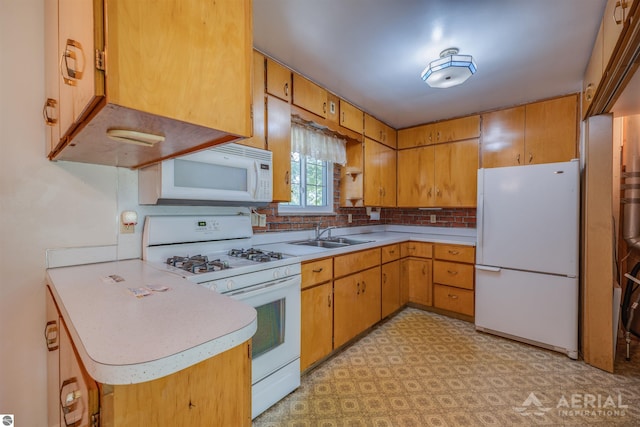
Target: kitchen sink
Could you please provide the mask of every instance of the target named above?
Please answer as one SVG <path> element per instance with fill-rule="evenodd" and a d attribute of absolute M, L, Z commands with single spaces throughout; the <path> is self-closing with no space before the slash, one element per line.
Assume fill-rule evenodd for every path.
<path fill-rule="evenodd" d="M 291 242 L 291 244 L 309 246 L 322 247 L 330 249 L 331 248 L 337 248 L 360 244 L 367 243 L 370 241 L 352 239 L 340 237 L 335 238 L 315 240 L 315 239 L 304 240 L 304 241 Z"/>

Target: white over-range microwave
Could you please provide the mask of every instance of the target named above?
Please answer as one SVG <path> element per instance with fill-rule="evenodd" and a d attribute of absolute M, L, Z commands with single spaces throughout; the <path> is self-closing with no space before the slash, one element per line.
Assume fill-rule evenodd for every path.
<path fill-rule="evenodd" d="M 272 201 L 272 184 L 273 180 L 272 155 L 270 151 L 230 143 L 165 161 L 140 169 L 138 175 L 139 203 L 143 205 L 165 204 L 170 205 L 215 205 L 238 206 L 262 206 Z"/>

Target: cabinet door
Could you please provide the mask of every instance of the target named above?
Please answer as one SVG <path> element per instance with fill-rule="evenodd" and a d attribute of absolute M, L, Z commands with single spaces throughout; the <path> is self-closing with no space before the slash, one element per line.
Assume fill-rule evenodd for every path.
<path fill-rule="evenodd" d="M 410 148 L 434 144 L 436 143 L 435 134 L 436 131 L 435 124 L 428 124 L 399 130 L 397 134 L 397 145 L 398 149 Z"/>
<path fill-rule="evenodd" d="M 285 101 L 289 102 L 291 98 L 291 70 L 275 61 L 270 58 L 266 58 L 266 89 L 268 93 L 277 97 Z"/>
<path fill-rule="evenodd" d="M 394 207 L 396 203 L 396 151 L 387 146 L 367 138 L 365 138 L 364 169 L 364 201 L 366 205 L 375 206 Z"/>
<path fill-rule="evenodd" d="M 515 166 L 524 163 L 524 153 L 525 107 L 522 106 L 513 108 L 491 112 L 483 115 L 482 120 L 483 131 L 481 148 L 482 154 L 482 168 L 488 168 L 510 166 Z"/>
<path fill-rule="evenodd" d="M 60 353 L 59 347 L 60 331 L 59 318 L 57 308 L 48 286 L 45 291 L 46 295 L 46 323 L 44 336 L 47 352 L 47 421 L 49 426 L 60 426 L 61 412 L 59 391 L 60 387 L 59 365 Z"/>
<path fill-rule="evenodd" d="M 63 135 L 81 116 L 93 102 L 97 95 L 104 95 L 104 82 L 97 86 L 96 81 L 97 75 L 94 56 L 96 49 L 103 50 L 102 40 L 103 28 L 95 26 L 94 22 L 100 25 L 103 7 L 102 1 L 98 0 L 87 1 L 67 0 L 59 0 L 58 52 L 59 64 L 59 90 L 60 102 L 59 115 L 60 131 Z"/>
<path fill-rule="evenodd" d="M 372 326 L 381 319 L 381 269 L 379 266 L 374 268 L 366 270 L 361 273 L 360 290 L 358 297 L 358 309 L 361 321 L 358 332 L 359 333 Z"/>
<path fill-rule="evenodd" d="M 474 115 L 457 119 L 443 121 L 435 124 L 435 142 L 440 143 L 462 140 L 474 138 L 478 138 L 480 134 L 480 119 L 478 115 Z"/>
<path fill-rule="evenodd" d="M 536 164 L 568 161 L 576 157 L 577 131 L 577 98 L 574 94 L 566 97 L 558 98 L 526 105 L 525 142 L 525 159 L 524 164 Z"/>
<path fill-rule="evenodd" d="M 321 285 L 306 289 L 301 292 L 301 346 L 300 369 L 303 371 L 312 364 L 326 356 L 332 351 L 333 321 L 333 283 L 330 281 Z"/>
<path fill-rule="evenodd" d="M 394 129 L 370 115 L 365 113 L 364 118 L 364 135 L 367 137 L 393 148 L 397 148 L 396 131 Z"/>
<path fill-rule="evenodd" d="M 604 24 L 601 23 L 591 54 L 585 73 L 583 80 L 582 95 L 582 104 L 583 118 L 586 118 L 588 111 L 601 80 L 603 72 L 603 48 Z"/>
<path fill-rule="evenodd" d="M 357 308 L 360 286 L 361 274 L 357 273 L 334 281 L 334 348 L 338 348 L 358 334 L 361 322 L 360 312 Z"/>
<path fill-rule="evenodd" d="M 273 201 L 290 201 L 291 195 L 291 184 L 290 180 L 291 168 L 291 130 L 290 105 L 285 102 L 268 94 L 267 99 L 267 144 L 268 148 L 273 154 Z"/>
<path fill-rule="evenodd" d="M 401 280 L 408 283 L 409 293 L 409 302 L 420 304 L 426 306 L 432 306 L 432 260 L 428 259 L 408 257 L 402 260 Z"/>
<path fill-rule="evenodd" d="M 238 140 L 236 143 L 261 149 L 266 149 L 266 110 L 265 87 L 265 57 L 260 53 L 254 50 L 253 55 L 253 73 L 252 114 L 253 128 L 252 137 Z"/>
<path fill-rule="evenodd" d="M 292 100 L 293 104 L 326 119 L 327 111 L 327 93 L 325 89 L 296 73 L 293 73 L 293 92 Z"/>
<path fill-rule="evenodd" d="M 400 284 L 400 261 L 396 260 L 382 265 L 381 270 L 381 317 L 384 318 L 391 314 L 401 307 L 402 303 Z"/>
<path fill-rule="evenodd" d="M 477 196 L 478 143 L 477 139 L 467 140 L 444 144 L 435 145 L 435 205 L 445 207 L 474 207 L 477 203 Z"/>
<path fill-rule="evenodd" d="M 86 371 L 74 347 L 64 321 L 60 318 L 59 325 L 60 359 L 59 373 L 61 382 L 58 389 L 59 402 L 63 407 L 60 413 L 60 426 L 66 426 L 72 425 L 85 426 L 93 425 L 91 417 L 99 412 L 99 393 L 97 384 Z"/>
<path fill-rule="evenodd" d="M 362 134 L 363 132 L 363 124 L 364 116 L 362 111 L 353 105 L 341 99 L 339 100 L 340 107 L 340 125 L 357 133 Z"/>
<path fill-rule="evenodd" d="M 43 114 L 47 132 L 45 150 L 45 154 L 49 154 L 57 145 L 60 139 L 59 104 L 59 78 L 58 33 L 58 0 L 46 0 L 45 5 L 45 101 L 43 108 Z"/>
<path fill-rule="evenodd" d="M 434 185 L 434 146 L 428 146 L 404 150 L 397 151 L 397 207 L 419 207 L 434 206 L 435 202 Z"/>

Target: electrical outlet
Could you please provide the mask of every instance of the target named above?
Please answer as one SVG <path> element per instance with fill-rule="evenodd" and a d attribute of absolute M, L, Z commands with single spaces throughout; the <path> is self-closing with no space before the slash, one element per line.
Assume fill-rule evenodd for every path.
<path fill-rule="evenodd" d="M 348 223 L 352 223 L 353 217 L 352 219 L 352 214 L 348 214 L 348 218 L 346 219 L 348 219 Z"/>
<path fill-rule="evenodd" d="M 435 214 L 431 214 L 430 217 L 430 223 L 436 223 L 436 216 Z"/>

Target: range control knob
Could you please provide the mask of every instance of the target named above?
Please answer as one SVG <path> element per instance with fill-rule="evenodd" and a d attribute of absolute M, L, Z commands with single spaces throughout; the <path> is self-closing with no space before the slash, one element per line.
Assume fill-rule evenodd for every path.
<path fill-rule="evenodd" d="M 214 291 L 218 291 L 218 286 L 216 282 L 210 282 L 209 286 L 209 290 L 210 289 Z"/>
<path fill-rule="evenodd" d="M 291 271 L 289 267 L 286 267 L 284 271 L 285 276 L 287 276 L 291 275 Z"/>
<path fill-rule="evenodd" d="M 230 279 L 226 283 L 227 290 L 233 290 L 233 289 L 235 285 L 234 281 Z"/>
<path fill-rule="evenodd" d="M 277 269 L 275 269 L 273 273 L 273 275 L 274 279 L 278 279 L 280 275 L 280 271 Z"/>

